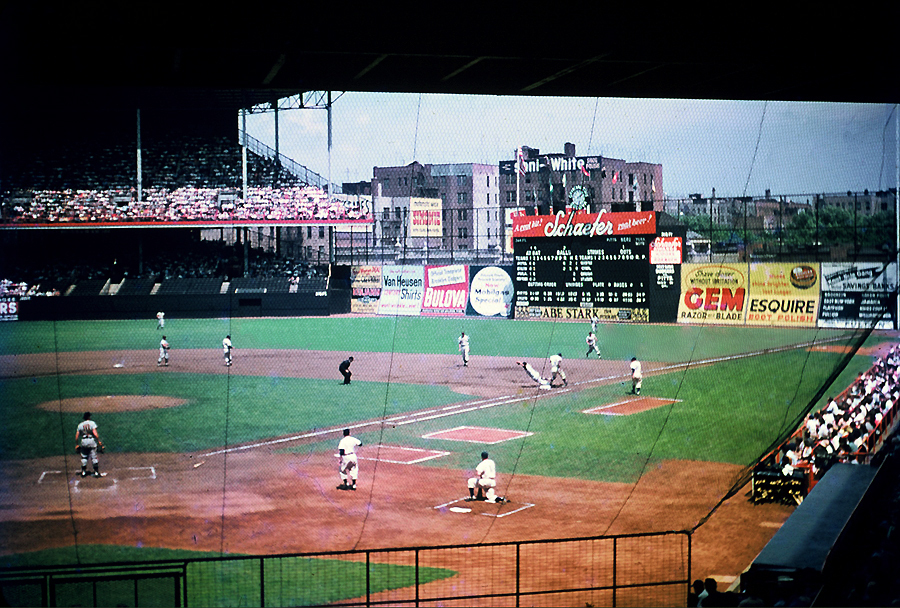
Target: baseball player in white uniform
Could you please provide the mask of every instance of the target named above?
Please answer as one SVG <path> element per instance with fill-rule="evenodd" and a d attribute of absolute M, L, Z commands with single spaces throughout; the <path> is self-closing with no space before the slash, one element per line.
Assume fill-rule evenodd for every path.
<path fill-rule="evenodd" d="M 592 352 L 596 352 L 598 359 L 602 358 L 599 349 L 597 345 L 597 340 L 596 336 L 593 332 L 589 332 L 586 338 L 586 342 L 588 346 L 588 349 L 586 353 L 586 359 Z"/>
<path fill-rule="evenodd" d="M 157 330 L 162 329 L 164 328 L 165 322 L 165 313 L 161 311 L 159 312 L 158 312 L 156 316 L 158 320 L 158 323 Z"/>
<path fill-rule="evenodd" d="M 596 333 L 599 320 L 596 315 L 592 315 L 590 322 L 591 328 L 591 332 Z"/>
<path fill-rule="evenodd" d="M 640 362 L 634 357 L 632 357 L 630 366 L 632 379 L 632 394 L 640 395 L 642 380 L 642 367 Z"/>
<path fill-rule="evenodd" d="M 83 416 L 83 421 L 77 426 L 76 433 L 76 449 L 81 455 L 81 477 L 87 476 L 87 461 L 91 460 L 93 468 L 93 477 L 101 477 L 99 463 L 97 454 L 102 447 L 97 430 L 97 424 L 91 419 L 91 412 L 85 412 Z"/>
<path fill-rule="evenodd" d="M 533 367 L 530 363 L 522 361 L 516 363 L 521 366 L 532 379 L 537 383 L 541 389 L 548 390 L 550 389 L 550 382 L 540 376 L 540 374 Z"/>
<path fill-rule="evenodd" d="M 338 453 L 340 460 L 339 471 L 341 483 L 336 489 L 343 490 L 350 490 L 355 491 L 358 477 L 358 460 L 356 452 L 357 447 L 361 446 L 362 442 L 358 439 L 350 435 L 349 429 L 344 429 L 343 436 L 338 445 Z"/>
<path fill-rule="evenodd" d="M 567 386 L 567 379 L 565 373 L 561 368 L 562 356 L 560 352 L 555 355 L 552 355 L 549 359 L 551 367 L 551 374 L 550 383 L 551 387 L 558 375 L 563 380 L 563 386 Z"/>
<path fill-rule="evenodd" d="M 489 458 L 488 452 L 481 452 L 481 462 L 475 467 L 475 476 L 468 479 L 468 483 L 469 497 L 465 501 L 484 500 L 491 503 L 505 502 L 505 498 L 496 496 L 496 465 L 494 461 Z M 475 495 L 476 489 L 478 496 Z"/>
<path fill-rule="evenodd" d="M 225 366 L 232 366 L 232 353 L 233 347 L 230 335 L 226 335 L 222 342 Z"/>
<path fill-rule="evenodd" d="M 169 352 L 170 347 L 164 334 L 160 342 L 159 351 L 159 355 L 157 365 L 159 366 L 163 365 L 168 366 L 169 364 Z"/>
<path fill-rule="evenodd" d="M 469 343 L 469 338 L 463 331 L 458 339 L 459 351 L 462 355 L 463 365 L 468 366 L 470 348 Z"/>

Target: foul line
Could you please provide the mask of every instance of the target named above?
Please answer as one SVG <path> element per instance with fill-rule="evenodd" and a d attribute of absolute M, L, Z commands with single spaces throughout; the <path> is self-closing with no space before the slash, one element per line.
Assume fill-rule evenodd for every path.
<path fill-rule="evenodd" d="M 489 445 L 497 444 L 503 442 L 533 435 L 533 432 L 515 431 L 485 427 L 469 426 L 459 426 L 454 428 L 428 433 L 421 437 L 428 439 L 435 438 L 448 441 L 456 441 L 476 443 L 481 443 Z M 463 439 L 448 437 L 438 437 L 441 435 L 466 429 L 467 430 L 479 430 L 495 432 L 502 431 L 514 434 L 506 438 L 493 441 L 489 441 L 476 439 Z"/>
<path fill-rule="evenodd" d="M 409 465 L 416 464 L 430 460 L 450 455 L 451 452 L 442 451 L 423 448 L 415 448 L 400 446 L 393 446 L 380 444 L 372 447 L 376 450 L 376 457 L 366 457 L 357 453 L 358 460 L 365 460 Z M 382 448 L 389 450 L 393 449 L 424 453 L 429 455 L 406 461 L 394 460 L 380 457 L 380 452 Z"/>
<path fill-rule="evenodd" d="M 357 429 L 385 425 L 399 426 L 436 419 L 498 406 L 540 399 L 559 394 L 569 390 L 564 389 L 555 391 L 542 391 L 526 396 L 514 396 L 510 395 L 451 405 L 438 408 L 371 421 L 318 430 L 291 436 L 212 451 L 199 455 L 205 457 L 241 451 L 334 434 L 344 428 Z M 660 372 L 665 372 L 690 367 L 743 359 L 768 354 L 812 347 L 821 344 L 840 341 L 844 337 L 836 337 L 827 339 L 765 349 L 751 352 L 660 366 L 646 371 L 646 375 L 655 375 Z M 584 385 L 630 377 L 629 373 L 601 377 L 572 383 L 572 385 Z"/>

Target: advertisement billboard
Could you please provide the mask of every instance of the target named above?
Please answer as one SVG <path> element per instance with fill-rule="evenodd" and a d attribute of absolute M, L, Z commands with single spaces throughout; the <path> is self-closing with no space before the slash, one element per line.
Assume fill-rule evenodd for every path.
<path fill-rule="evenodd" d="M 820 270 L 818 263 L 751 263 L 749 269 L 749 298 L 746 315 L 746 324 L 751 325 L 809 327 L 815 327 L 818 318 Z"/>
<path fill-rule="evenodd" d="M 381 267 L 381 290 L 378 308 L 378 315 L 398 315 L 415 316 L 420 314 L 424 292 L 424 267 L 408 265 L 389 265 Z"/>
<path fill-rule="evenodd" d="M 679 323 L 698 324 L 708 323 L 723 324 L 741 324 L 745 322 L 748 283 L 747 266 L 740 264 L 683 264 L 681 270 L 681 296 L 679 301 L 677 318 Z"/>
<path fill-rule="evenodd" d="M 351 293 L 351 313 L 376 314 L 381 293 L 382 280 L 381 279 L 381 266 L 353 266 L 350 271 Z"/>
<path fill-rule="evenodd" d="M 442 199 L 410 198 L 410 222 L 408 235 L 411 237 L 439 237 L 443 234 L 442 217 Z"/>
<path fill-rule="evenodd" d="M 588 213 L 576 210 L 558 212 L 554 215 L 541 215 L 537 216 L 513 215 L 513 237 L 573 237 L 590 238 L 614 235 L 639 234 L 656 234 L 656 217 L 654 211 L 638 212 L 613 212 L 601 211 L 597 213 Z"/>
<path fill-rule="evenodd" d="M 512 267 L 488 266 L 472 266 L 469 270 L 471 278 L 469 301 L 466 311 L 466 315 L 509 318 L 513 310 L 514 290 L 512 275 L 514 271 Z"/>
<path fill-rule="evenodd" d="M 898 263 L 885 264 L 877 262 L 855 262 L 851 263 L 821 263 L 821 303 L 818 323 L 820 327 L 843 328 L 864 328 L 873 326 L 877 329 L 893 329 L 895 325 L 895 305 L 891 295 L 897 288 Z"/>
<path fill-rule="evenodd" d="M 425 273 L 424 294 L 421 311 L 423 315 L 464 316 L 468 299 L 469 277 L 468 267 L 464 265 L 451 265 L 449 266 L 425 266 Z"/>

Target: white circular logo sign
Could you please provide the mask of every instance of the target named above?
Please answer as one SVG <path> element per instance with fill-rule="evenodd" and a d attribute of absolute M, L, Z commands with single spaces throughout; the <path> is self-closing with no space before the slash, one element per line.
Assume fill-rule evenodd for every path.
<path fill-rule="evenodd" d="M 514 291 L 512 279 L 506 271 L 497 267 L 486 267 L 476 273 L 472 280 L 470 295 L 470 302 L 474 310 L 479 314 L 485 316 L 509 316 L 512 304 Z"/>

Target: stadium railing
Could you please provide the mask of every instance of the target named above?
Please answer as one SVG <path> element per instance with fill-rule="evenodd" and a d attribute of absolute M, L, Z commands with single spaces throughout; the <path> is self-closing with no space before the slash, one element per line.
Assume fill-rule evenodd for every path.
<path fill-rule="evenodd" d="M 691 533 L 685 530 L 653 533 L 561 539 L 342 551 L 266 556 L 235 556 L 122 564 L 8 568 L 0 572 L 1 597 L 11 606 L 93 605 L 174 606 L 248 605 L 261 606 L 308 605 L 447 605 L 602 605 L 685 606 L 691 575 Z"/>

